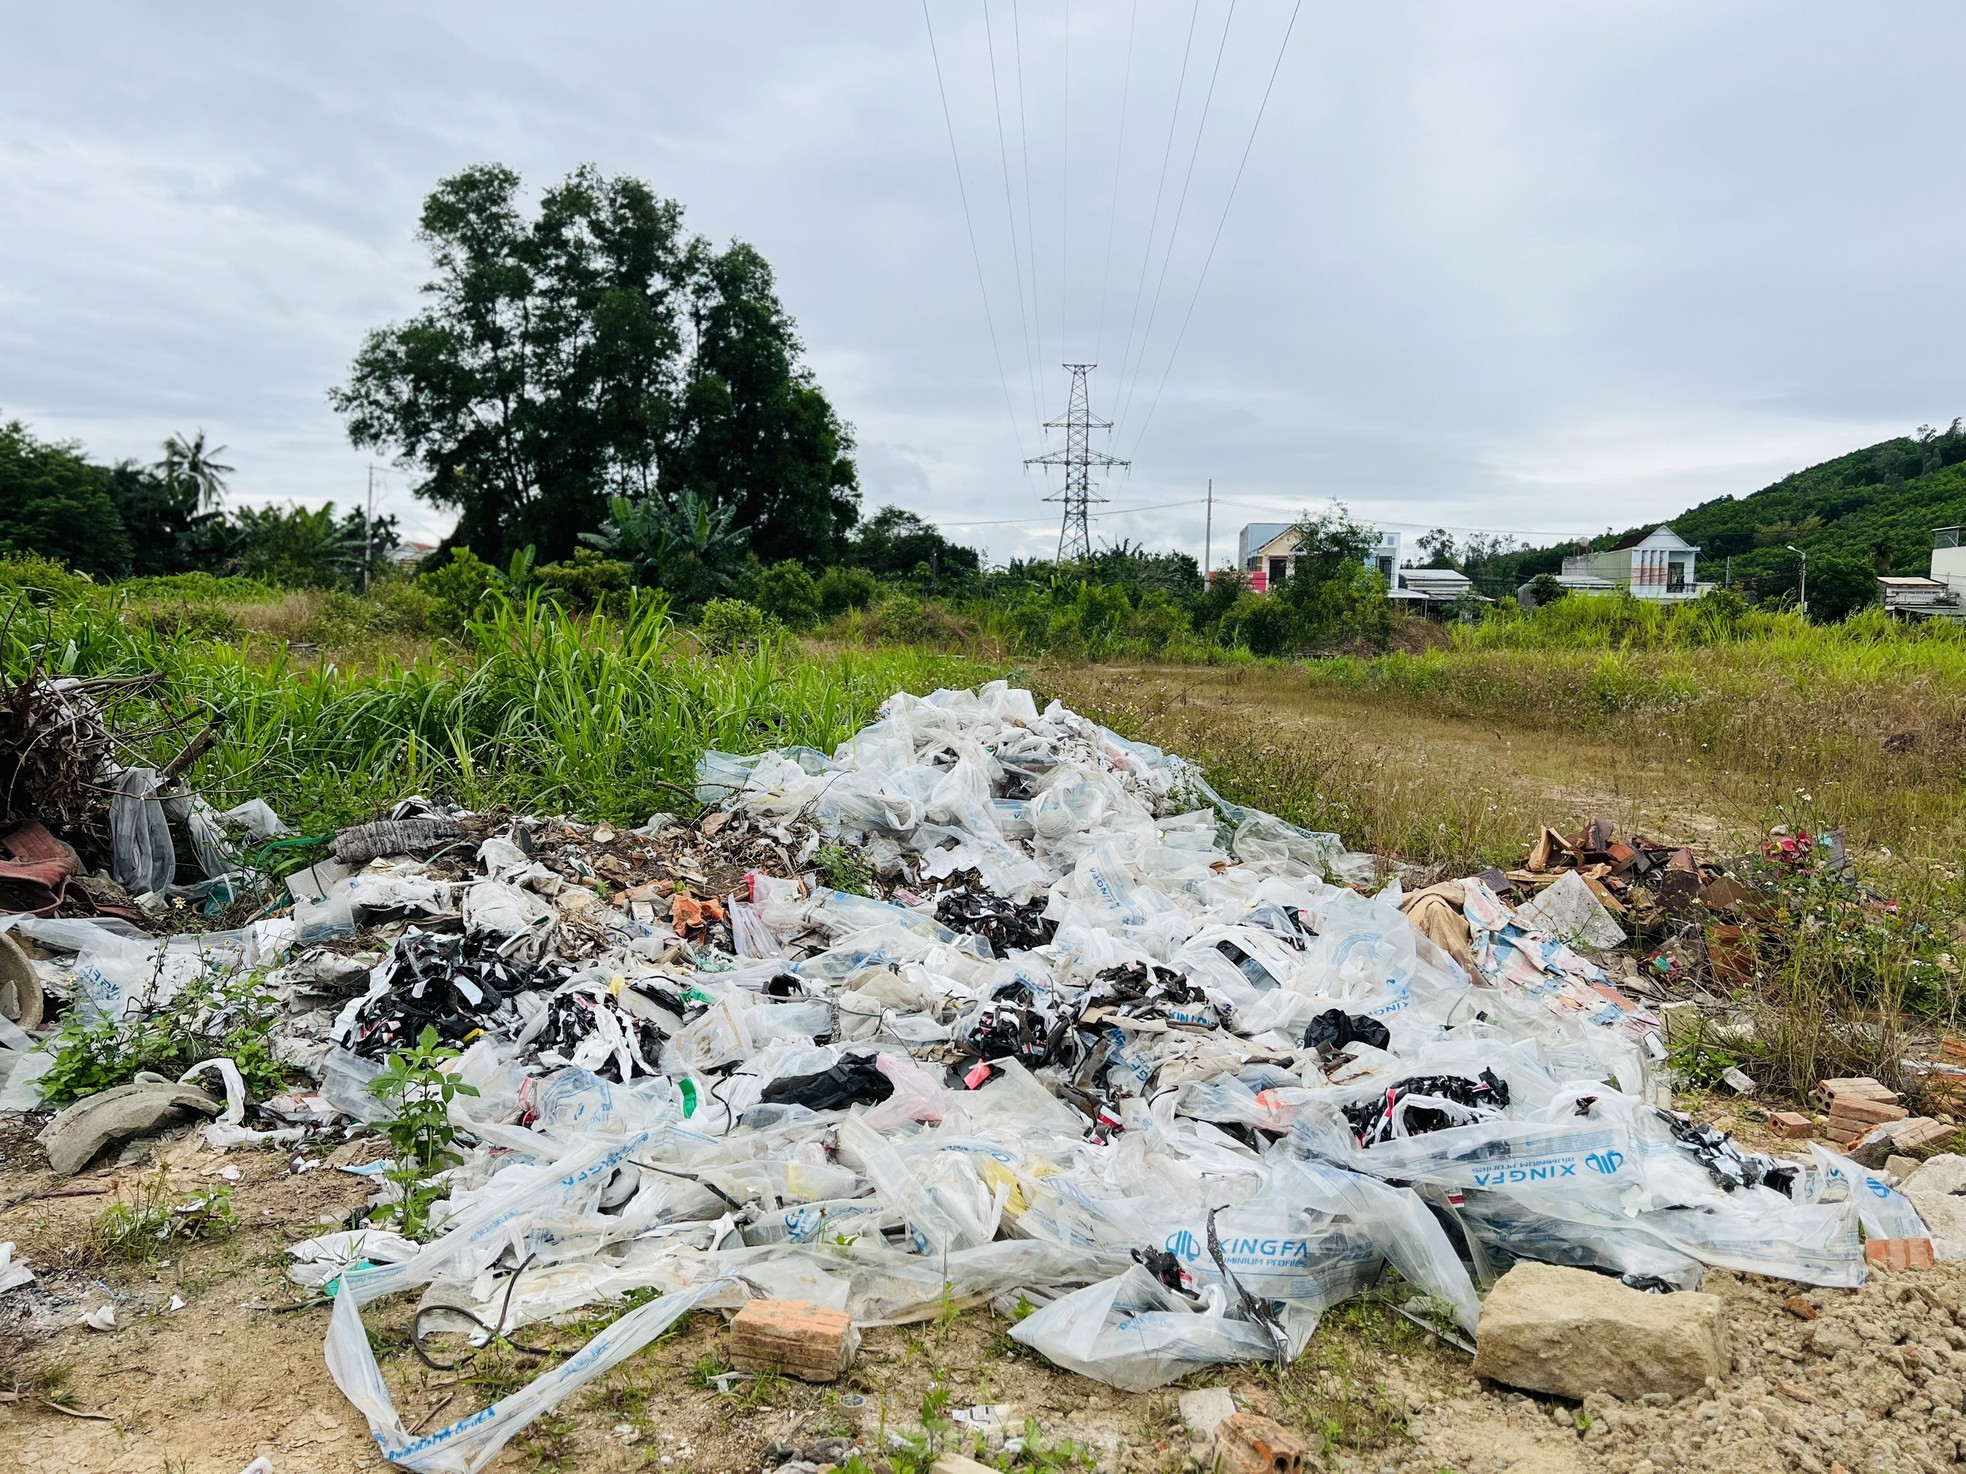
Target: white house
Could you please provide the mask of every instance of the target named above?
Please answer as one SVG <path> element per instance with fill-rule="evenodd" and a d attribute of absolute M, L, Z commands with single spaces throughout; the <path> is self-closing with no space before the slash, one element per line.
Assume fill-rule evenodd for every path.
<path fill-rule="evenodd" d="M 1648 532 L 1630 534 L 1606 550 L 1565 558 L 1559 581 L 1579 592 L 1597 592 L 1607 585 L 1610 590 L 1625 590 L 1635 597 L 1656 600 L 1692 599 L 1701 591 L 1694 576 L 1698 548 L 1681 539 L 1670 526 L 1661 525 Z"/>
<path fill-rule="evenodd" d="M 1249 576 L 1251 589 L 1261 593 L 1286 580 L 1294 570 L 1298 536 L 1295 524 L 1264 524 L 1245 524 L 1238 536 L 1238 566 Z M 1363 560 L 1366 566 L 1380 573 L 1390 586 L 1395 586 L 1401 536 L 1397 533 L 1381 533 L 1375 546 L 1366 551 Z"/>
<path fill-rule="evenodd" d="M 1928 577 L 1879 577 L 1881 599 L 1886 612 L 1905 617 L 1930 617 L 1966 620 L 1966 527 L 1936 528 Z"/>

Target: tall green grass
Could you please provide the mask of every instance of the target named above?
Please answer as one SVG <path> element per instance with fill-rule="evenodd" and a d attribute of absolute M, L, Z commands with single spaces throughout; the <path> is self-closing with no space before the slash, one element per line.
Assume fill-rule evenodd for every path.
<path fill-rule="evenodd" d="M 149 755 L 161 760 L 211 713 L 225 718 L 222 738 L 191 775 L 215 804 L 262 796 L 296 826 L 314 832 L 359 818 L 407 792 L 441 793 L 476 808 L 501 803 L 525 810 L 625 823 L 684 804 L 696 761 L 707 748 L 752 751 L 794 743 L 829 749 L 870 720 L 881 701 L 896 691 L 973 684 L 997 673 L 968 660 L 912 649 L 840 650 L 818 660 L 781 641 L 731 655 L 708 657 L 678 631 L 660 599 L 643 599 L 620 617 L 575 618 L 540 600 L 491 603 L 462 640 L 406 661 L 385 655 L 360 669 L 296 658 L 283 642 L 167 635 L 100 602 L 29 605 L 0 595 L 0 663 L 15 678 L 33 666 L 79 676 L 163 674 L 158 691 L 130 701 L 121 721 L 133 731 L 171 726 L 148 739 Z"/>

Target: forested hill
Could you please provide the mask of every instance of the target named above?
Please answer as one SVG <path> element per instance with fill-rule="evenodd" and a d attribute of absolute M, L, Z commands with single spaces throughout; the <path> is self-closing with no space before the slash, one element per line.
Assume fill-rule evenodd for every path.
<path fill-rule="evenodd" d="M 1793 558 L 1784 548 L 1791 543 L 1809 553 L 1812 576 L 1818 563 L 1840 558 L 1860 561 L 1876 572 L 1924 574 L 1935 528 L 1966 523 L 1966 428 L 1956 419 L 1948 430 L 1891 439 L 1804 469 L 1746 497 L 1722 497 L 1697 506 L 1670 520 L 1675 532 L 1701 548 L 1701 577 L 1717 577 L 1723 560 L 1732 555 L 1736 579 Z"/>

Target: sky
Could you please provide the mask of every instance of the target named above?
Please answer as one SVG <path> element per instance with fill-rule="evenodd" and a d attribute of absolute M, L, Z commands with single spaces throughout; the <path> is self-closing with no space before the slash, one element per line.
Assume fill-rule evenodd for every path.
<path fill-rule="evenodd" d="M 427 261 L 413 231 L 421 200 L 439 178 L 478 161 L 505 162 L 537 189 L 583 163 L 646 180 L 712 241 L 749 240 L 772 262 L 819 381 L 856 434 L 864 509 L 899 504 L 1002 559 L 1056 547 L 1056 474 L 1022 462 L 1055 446 L 1072 362 L 1089 362 L 1093 412 L 1118 422 L 1094 444 L 1132 463 L 1108 474 L 1094 538 L 1232 557 L 1237 526 L 1343 502 L 1361 519 L 1412 535 L 1431 525 L 1543 541 L 1635 525 L 1966 410 L 1966 195 L 1957 186 L 1966 8 L 1948 0 L 1857 7 L 1823 0 L 1483 0 L 1482 4 L 1292 0 L 753 3 L 161 5 L 0 3 L 0 413 L 104 458 L 153 459 L 165 434 L 200 428 L 229 449 L 235 500 L 361 503 L 375 463 L 378 504 L 424 541 L 448 530 L 448 516 L 414 499 L 415 471 L 353 449 L 328 401 L 366 331 L 416 311 Z"/>

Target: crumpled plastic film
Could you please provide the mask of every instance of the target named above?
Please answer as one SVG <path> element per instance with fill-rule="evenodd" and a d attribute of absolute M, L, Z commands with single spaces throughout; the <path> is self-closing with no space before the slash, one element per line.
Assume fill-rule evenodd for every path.
<path fill-rule="evenodd" d="M 1913 1207 L 1842 1157 L 1819 1150 L 1807 1164 L 1758 1156 L 1653 1106 L 1658 1022 L 1569 944 L 1538 929 L 1474 877 L 1435 894 L 1467 923 L 1465 961 L 1416 928 L 1374 858 L 1220 796 L 1183 760 L 996 682 L 977 691 L 898 696 L 834 753 L 706 754 L 697 792 L 743 818 L 702 826 L 781 837 L 796 819 L 813 854 L 822 836 L 865 854 L 879 893 L 865 896 L 752 869 L 735 891 L 732 936 L 647 947 L 616 929 L 578 962 L 560 959 L 572 929 L 548 920 L 520 846 L 486 843 L 471 917 L 508 966 L 462 1021 L 460 1074 L 479 1089 L 452 1117 L 473 1149 L 449 1174 L 433 1240 L 397 1263 L 325 1262 L 339 1287 L 331 1365 L 392 1459 L 423 1470 L 476 1469 L 518 1425 L 688 1309 L 764 1293 L 842 1307 L 860 1327 L 933 1319 L 952 1303 L 1034 1303 L 1012 1334 L 1060 1365 L 1129 1389 L 1156 1387 L 1210 1363 L 1296 1356 L 1327 1309 L 1393 1275 L 1472 1331 L 1479 1288 L 1520 1258 L 1597 1268 L 1654 1287 L 1692 1288 L 1707 1265 L 1843 1286 L 1865 1277 L 1860 1233 L 1916 1236 Z M 400 1428 L 360 1334 L 360 1305 L 403 1290 L 511 1327 L 645 1286 L 662 1292 L 565 1366 L 475 1419 L 415 1440 Z M 432 944 L 407 939 L 343 1019 L 374 1015 Z M 321 1091 L 342 1111 L 368 1110 L 362 1059 L 328 1054 Z"/>

